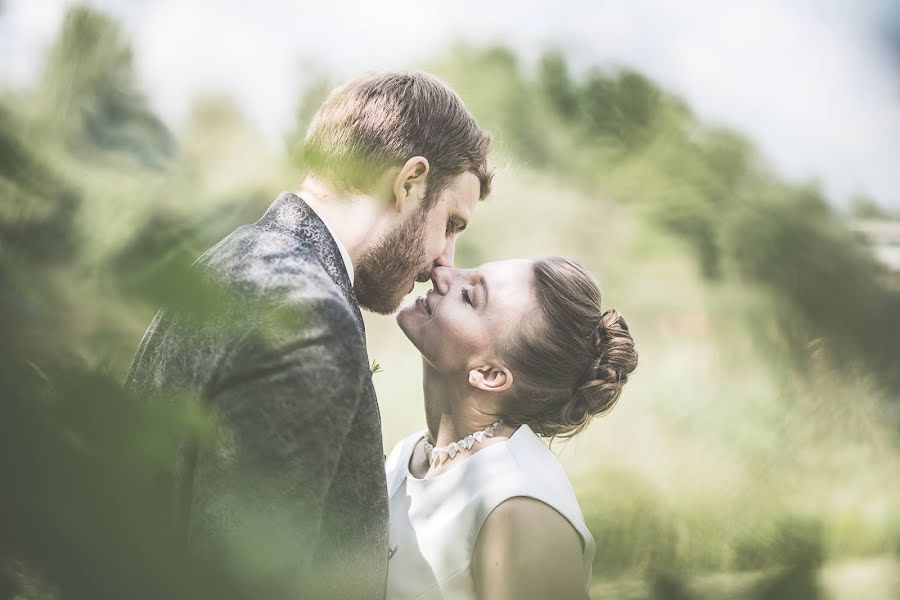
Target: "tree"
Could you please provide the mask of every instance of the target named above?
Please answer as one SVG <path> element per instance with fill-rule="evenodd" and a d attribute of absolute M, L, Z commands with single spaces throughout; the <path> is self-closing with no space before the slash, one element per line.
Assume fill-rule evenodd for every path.
<path fill-rule="evenodd" d="M 553 109 L 566 120 L 570 120 L 576 115 L 578 98 L 576 89 L 570 77 L 566 61 L 561 51 L 555 50 L 544 53 L 539 61 L 537 83 L 538 87 Z"/>
<path fill-rule="evenodd" d="M 168 130 L 149 108 L 145 96 L 136 86 L 133 68 L 131 47 L 123 40 L 118 25 L 101 13 L 87 7 L 74 7 L 67 13 L 60 34 L 50 50 L 38 96 L 38 117 L 41 125 L 71 148 L 82 152 L 86 149 L 120 153 L 135 159 L 144 166 L 162 168 L 175 152 L 174 140 Z"/>
<path fill-rule="evenodd" d="M 634 151 L 649 141 L 655 135 L 657 121 L 663 101 L 663 95 L 657 86 L 638 72 L 626 69 L 612 75 L 607 75 L 595 68 L 589 74 L 580 95 L 581 120 L 587 134 L 595 137 L 602 143 L 619 145 L 624 151 Z"/>

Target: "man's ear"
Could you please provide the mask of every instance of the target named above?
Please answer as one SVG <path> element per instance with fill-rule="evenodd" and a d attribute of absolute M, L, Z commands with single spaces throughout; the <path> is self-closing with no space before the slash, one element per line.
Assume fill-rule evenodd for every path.
<path fill-rule="evenodd" d="M 426 193 L 427 178 L 430 168 L 428 160 L 420 155 L 409 159 L 398 172 L 393 183 L 393 191 L 397 210 L 401 211 L 411 202 L 415 204 L 423 200 Z"/>
<path fill-rule="evenodd" d="M 503 392 L 510 388 L 513 382 L 513 375 L 506 367 L 498 365 L 485 365 L 470 369 L 468 377 L 468 382 L 471 386 L 484 391 L 493 392 Z"/>

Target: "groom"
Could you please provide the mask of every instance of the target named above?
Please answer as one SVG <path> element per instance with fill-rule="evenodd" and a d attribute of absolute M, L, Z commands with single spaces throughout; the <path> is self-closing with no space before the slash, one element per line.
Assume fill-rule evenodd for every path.
<path fill-rule="evenodd" d="M 141 341 L 128 376 L 129 387 L 152 398 L 194 398 L 214 414 L 217 428 L 214 443 L 184 440 L 167 483 L 185 529 L 192 558 L 202 560 L 220 551 L 254 566 L 252 575 L 278 588 L 266 597 L 317 598 L 383 598 L 386 578 L 388 513 L 380 420 L 365 343 L 365 330 L 359 306 L 380 313 L 393 312 L 416 282 L 429 280 L 433 267 L 452 264 L 456 238 L 470 220 L 478 200 L 488 195 L 491 177 L 485 162 L 490 142 L 453 90 L 424 72 L 369 75 L 336 89 L 319 109 L 305 137 L 304 156 L 308 172 L 297 193 L 282 193 L 256 223 L 238 228 L 208 251 L 194 265 L 198 278 L 214 282 L 225 301 L 203 317 L 167 306 L 158 313 Z"/>

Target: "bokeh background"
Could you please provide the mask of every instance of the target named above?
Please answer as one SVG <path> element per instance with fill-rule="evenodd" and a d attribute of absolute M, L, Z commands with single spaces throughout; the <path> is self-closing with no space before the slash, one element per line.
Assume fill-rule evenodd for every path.
<path fill-rule="evenodd" d="M 182 435 L 210 436 L 209 418 L 179 403 L 147 407 L 120 386 L 141 336 L 159 304 L 183 300 L 203 308 L 186 267 L 204 250 L 240 224 L 255 221 L 279 191 L 296 189 L 304 168 L 297 148 L 309 119 L 331 86 L 368 70 L 424 68 L 449 82 L 495 139 L 495 191 L 458 245 L 459 266 L 512 257 L 558 254 L 579 260 L 600 278 L 607 301 L 629 319 L 642 359 L 617 408 L 577 438 L 553 444 L 571 478 L 597 545 L 592 598 L 900 599 L 900 4 L 885 2 L 583 2 L 327 3 L 8 0 L 0 4 L 0 598 L 254 598 L 252 563 L 228 555 L 204 572 L 187 572 L 167 550 L 173 536 L 162 510 L 145 502 L 146 482 L 167 459 L 172 440 Z M 387 448 L 423 424 L 419 357 L 389 317 L 366 316 Z"/>

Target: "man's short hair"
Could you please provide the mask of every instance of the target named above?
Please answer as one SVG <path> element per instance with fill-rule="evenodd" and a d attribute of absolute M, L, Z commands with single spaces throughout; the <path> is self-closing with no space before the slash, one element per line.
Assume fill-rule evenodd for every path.
<path fill-rule="evenodd" d="M 401 166 L 410 158 L 423 155 L 429 162 L 427 205 L 431 203 L 451 180 L 468 171 L 479 177 L 481 199 L 489 195 L 492 175 L 485 160 L 491 144 L 490 135 L 480 128 L 458 94 L 437 78 L 424 72 L 394 72 L 370 74 L 346 83 L 333 91 L 316 113 L 306 135 L 303 149 L 304 161 L 310 173 L 343 191 L 368 193 L 387 169 Z"/>

